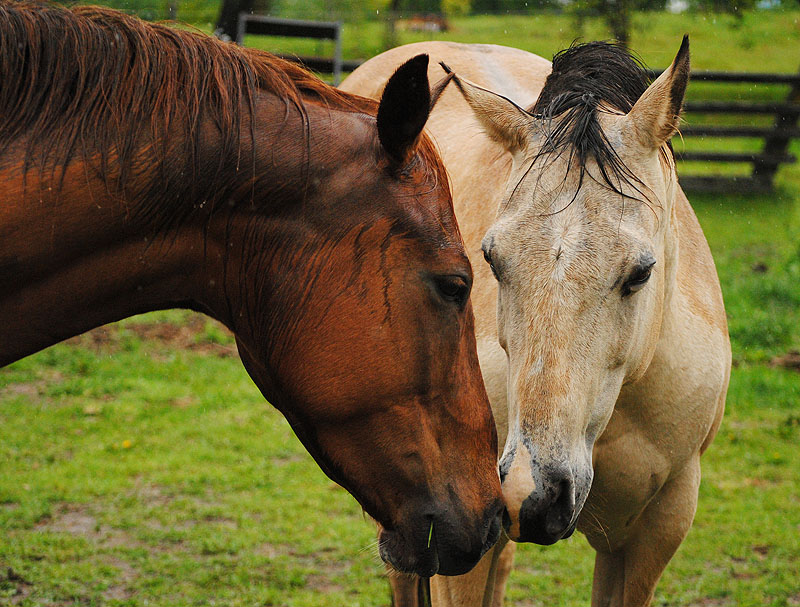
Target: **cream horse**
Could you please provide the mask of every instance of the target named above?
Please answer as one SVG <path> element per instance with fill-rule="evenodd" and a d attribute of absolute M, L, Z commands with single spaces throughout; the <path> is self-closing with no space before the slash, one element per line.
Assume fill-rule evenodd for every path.
<path fill-rule="evenodd" d="M 672 65 L 649 88 L 642 68 L 622 48 L 602 43 L 583 44 L 558 54 L 553 63 L 519 50 L 494 46 L 428 42 L 396 48 L 366 62 L 341 85 L 345 90 L 378 99 L 386 79 L 407 57 L 429 52 L 433 77 L 441 60 L 456 74 L 428 122 L 451 178 L 457 216 L 475 273 L 473 300 L 481 366 L 505 447 L 499 461 L 511 540 L 550 544 L 580 529 L 596 551 L 592 606 L 648 606 L 657 581 L 693 522 L 700 479 L 700 457 L 717 431 L 723 413 L 730 368 L 730 348 L 722 297 L 712 257 L 696 218 L 678 182 L 668 141 L 676 131 L 690 68 L 686 38 Z M 430 588 L 433 605 L 500 606 L 515 544 L 501 542 L 467 576 L 432 578 Z M 414 605 L 417 598 L 412 582 L 393 579 L 396 605 Z"/>

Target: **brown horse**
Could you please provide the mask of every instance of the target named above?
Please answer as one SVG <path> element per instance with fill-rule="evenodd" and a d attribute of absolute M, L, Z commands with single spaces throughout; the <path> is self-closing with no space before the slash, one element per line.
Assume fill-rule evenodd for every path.
<path fill-rule="evenodd" d="M 688 39 L 684 41 L 671 67 L 649 87 L 645 72 L 624 48 L 604 43 L 581 44 L 556 55 L 553 64 L 535 55 L 504 47 L 431 42 L 400 47 L 370 60 L 341 85 L 345 90 L 373 96 L 380 92 L 388 74 L 409 55 L 424 52 L 454 68 L 460 96 L 452 85 L 431 116 L 429 127 L 452 179 L 455 209 L 474 264 L 483 256 L 488 263 L 476 267 L 474 298 L 478 346 L 483 374 L 505 444 L 499 463 L 509 517 L 508 534 L 512 540 L 550 544 L 580 529 L 596 552 L 592 605 L 626 607 L 649 605 L 658 579 L 690 528 L 697 503 L 701 455 L 714 437 L 722 417 L 730 368 L 730 350 L 723 300 L 710 251 L 689 202 L 680 187 L 668 141 L 676 131 L 689 73 Z M 499 606 L 515 544 L 499 545 L 471 574 L 457 578 L 432 578 L 431 589 L 435 606 Z"/>
<path fill-rule="evenodd" d="M 61 9 L 33 3 L 0 3 L 0 324 L 0 366 L 94 327 L 149 310 L 177 307 L 199 310 L 221 321 L 235 334 L 242 361 L 264 396 L 282 412 L 323 470 L 350 492 L 383 527 L 380 554 L 398 569 L 425 575 L 467 572 L 497 539 L 502 505 L 496 461 L 496 433 L 478 367 L 469 297 L 472 274 L 455 221 L 446 174 L 422 129 L 434 100 L 427 80 L 427 56 L 416 57 L 397 70 L 379 104 L 334 90 L 301 69 L 265 53 L 225 44 L 206 36 L 141 22 L 118 12 L 94 8 Z"/>

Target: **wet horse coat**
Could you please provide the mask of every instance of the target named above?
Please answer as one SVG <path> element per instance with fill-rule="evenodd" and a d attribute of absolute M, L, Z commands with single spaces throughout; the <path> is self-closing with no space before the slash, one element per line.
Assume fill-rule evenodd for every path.
<path fill-rule="evenodd" d="M 455 221 L 444 169 L 422 130 L 437 93 L 427 84 L 427 56 L 414 57 L 396 72 L 379 104 L 334 90 L 304 70 L 269 55 L 193 33 L 145 23 L 113 10 L 79 7 L 72 10 L 36 3 L 0 3 L 0 314 L 0 366 L 94 327 L 148 310 L 182 307 L 204 312 L 232 329 L 245 367 L 265 396 L 282 412 L 325 473 L 349 490 L 382 525 L 381 556 L 399 569 L 425 575 L 467 572 L 497 539 L 501 507 L 494 426 L 479 372 L 468 298 L 472 274 Z M 454 468 L 461 472 L 456 483 L 448 476 Z"/>
<path fill-rule="evenodd" d="M 511 539 L 548 544 L 581 529 L 597 552 L 592 605 L 649 605 L 657 580 L 692 524 L 700 476 L 699 457 L 715 435 L 722 415 L 730 367 L 730 351 L 722 296 L 710 252 L 690 205 L 676 181 L 673 159 L 665 144 L 675 129 L 688 74 L 688 45 L 684 44 L 672 68 L 648 89 L 642 71 L 623 50 L 600 43 L 568 50 L 551 63 L 533 55 L 504 47 L 433 42 L 402 46 L 368 61 L 343 83 L 342 89 L 376 97 L 383 78 L 408 55 L 425 51 L 454 70 L 463 98 L 448 89 L 427 125 L 441 153 L 452 182 L 456 212 L 476 274 L 473 296 L 480 363 L 505 446 L 500 461 Z M 430 588 L 435 605 L 500 605 L 513 543 L 499 556 L 502 544 L 471 573 L 461 578 L 433 578 Z M 407 588 L 398 588 L 410 605 L 415 599 Z"/>

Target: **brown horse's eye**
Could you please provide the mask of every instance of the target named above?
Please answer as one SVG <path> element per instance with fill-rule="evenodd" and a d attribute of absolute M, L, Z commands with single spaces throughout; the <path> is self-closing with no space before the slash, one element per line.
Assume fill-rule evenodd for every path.
<path fill-rule="evenodd" d="M 470 286 L 468 282 L 464 277 L 457 275 L 445 275 L 441 276 L 437 276 L 434 280 L 437 290 L 441 297 L 447 301 L 454 302 L 461 308 L 465 305 L 470 293 Z"/>

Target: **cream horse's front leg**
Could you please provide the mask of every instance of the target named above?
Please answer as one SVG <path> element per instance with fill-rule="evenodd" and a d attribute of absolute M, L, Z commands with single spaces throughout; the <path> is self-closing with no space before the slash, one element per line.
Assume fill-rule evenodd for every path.
<path fill-rule="evenodd" d="M 592 593 L 592 607 L 646 607 L 650 605 L 656 585 L 665 568 L 691 527 L 696 509 L 700 477 L 699 454 L 677 475 L 668 481 L 652 499 L 640 516 L 626 542 L 612 553 L 602 549 L 602 542 L 598 542 Z"/>
<path fill-rule="evenodd" d="M 484 556 L 475 568 L 468 573 L 460 576 L 436 576 L 430 579 L 432 607 L 502 607 L 505 591 L 505 584 L 511 569 L 516 545 L 503 534 L 497 544 L 489 551 Z"/>
<path fill-rule="evenodd" d="M 512 567 L 516 544 L 502 536 L 497 544 L 485 554 L 473 570 L 461 576 L 434 576 L 430 581 L 430 599 L 432 607 L 501 607 L 503 603 L 506 583 Z M 426 607 L 420 597 L 419 578 L 408 576 L 389 576 L 392 593 L 392 606 L 397 607 Z"/>

